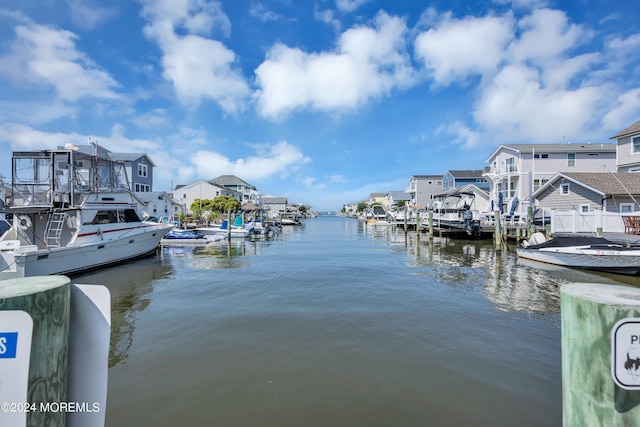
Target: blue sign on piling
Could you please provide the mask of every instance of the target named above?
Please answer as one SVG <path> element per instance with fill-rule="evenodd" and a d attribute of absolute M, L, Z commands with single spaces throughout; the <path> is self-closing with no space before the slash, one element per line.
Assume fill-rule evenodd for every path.
<path fill-rule="evenodd" d="M 16 357 L 17 348 L 18 332 L 0 332 L 0 359 L 5 358 L 7 359 Z"/>

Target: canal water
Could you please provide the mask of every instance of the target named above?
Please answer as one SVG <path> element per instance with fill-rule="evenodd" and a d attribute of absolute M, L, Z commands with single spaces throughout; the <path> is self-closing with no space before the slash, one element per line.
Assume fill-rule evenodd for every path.
<path fill-rule="evenodd" d="M 76 277 L 74 283 L 106 284 L 112 294 L 112 332 L 106 426 L 396 426 L 560 426 L 562 416 L 559 287 L 566 282 L 619 283 L 629 279 L 521 262 L 512 249 L 496 253 L 490 241 L 435 239 L 432 243 L 423 235 L 367 226 L 362 221 L 331 216 L 306 220 L 303 226 L 286 228 L 273 240 L 235 241 L 204 247 L 167 247 L 158 256 Z"/>

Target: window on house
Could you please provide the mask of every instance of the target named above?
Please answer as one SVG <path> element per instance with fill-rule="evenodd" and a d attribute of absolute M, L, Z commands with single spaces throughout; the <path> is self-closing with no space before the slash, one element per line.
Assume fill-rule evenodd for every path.
<path fill-rule="evenodd" d="M 590 206 L 588 205 L 580 205 L 579 208 L 581 213 L 588 213 L 590 210 Z"/>
<path fill-rule="evenodd" d="M 543 153 L 545 154 L 534 154 L 534 159 L 547 159 L 549 158 L 549 154 Z"/>
<path fill-rule="evenodd" d="M 511 157 L 512 158 L 508 158 L 505 160 L 506 172 L 514 172 L 516 171 L 515 164 L 515 158 Z"/>
<path fill-rule="evenodd" d="M 567 182 L 566 184 L 561 184 L 560 188 L 561 190 L 561 194 L 563 195 L 567 195 L 569 194 L 570 186 Z"/>
<path fill-rule="evenodd" d="M 634 204 L 632 203 L 621 203 L 620 206 L 620 213 L 630 213 L 634 211 Z"/>
<path fill-rule="evenodd" d="M 593 157 L 599 156 L 599 153 L 588 153 L 588 156 Z"/>
<path fill-rule="evenodd" d="M 632 138 L 632 153 L 640 153 L 640 136 Z"/>
<path fill-rule="evenodd" d="M 516 184 L 517 183 L 513 181 L 509 183 L 509 197 L 511 198 L 515 197 Z"/>
<path fill-rule="evenodd" d="M 140 190 L 140 186 L 139 184 L 135 184 L 135 192 L 139 192 Z"/>
<path fill-rule="evenodd" d="M 567 156 L 568 161 L 568 165 L 569 167 L 573 167 L 575 166 L 576 154 L 574 153 L 568 153 Z"/>
<path fill-rule="evenodd" d="M 143 177 L 147 177 L 148 169 L 148 165 L 144 164 L 138 164 L 138 176 Z"/>
<path fill-rule="evenodd" d="M 548 182 L 548 179 L 534 179 L 534 192 Z"/>

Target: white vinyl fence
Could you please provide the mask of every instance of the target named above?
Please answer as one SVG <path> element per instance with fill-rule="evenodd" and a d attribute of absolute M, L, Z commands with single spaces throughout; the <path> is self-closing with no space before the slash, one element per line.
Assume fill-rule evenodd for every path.
<path fill-rule="evenodd" d="M 624 233 L 624 225 L 620 213 L 604 212 L 599 210 L 588 213 L 582 213 L 575 210 L 569 211 L 561 211 L 551 210 L 551 233 L 596 233 L 600 227 L 604 233 Z M 640 214 L 637 211 L 634 215 Z"/>

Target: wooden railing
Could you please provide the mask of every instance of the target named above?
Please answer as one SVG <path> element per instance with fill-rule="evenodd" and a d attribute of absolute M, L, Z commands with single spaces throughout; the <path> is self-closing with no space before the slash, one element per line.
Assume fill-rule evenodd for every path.
<path fill-rule="evenodd" d="M 623 215 L 622 218 L 624 225 L 624 230 L 625 234 L 632 234 L 636 235 L 640 234 L 640 216 L 633 216 Z"/>

